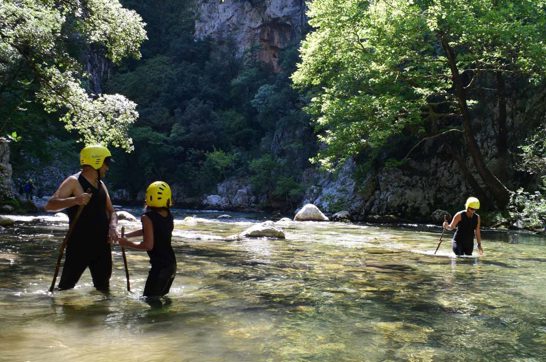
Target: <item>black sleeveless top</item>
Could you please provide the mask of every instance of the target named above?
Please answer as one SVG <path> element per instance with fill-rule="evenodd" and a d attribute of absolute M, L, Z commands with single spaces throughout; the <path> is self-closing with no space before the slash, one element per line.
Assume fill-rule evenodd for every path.
<path fill-rule="evenodd" d="M 472 217 L 468 218 L 465 210 L 461 214 L 461 220 L 457 225 L 457 229 L 455 233 L 453 238 L 456 242 L 461 243 L 464 245 L 468 245 L 473 244 L 475 230 L 477 226 L 478 220 L 478 214 L 474 213 Z"/>
<path fill-rule="evenodd" d="M 80 172 L 78 179 L 79 182 L 85 192 L 92 193 L 89 203 L 83 207 L 81 214 L 74 227 L 73 233 L 68 244 L 76 245 L 84 249 L 94 249 L 90 247 L 105 246 L 109 246 L 107 239 L 108 237 L 109 217 L 106 206 L 107 195 L 101 180 L 99 189 L 96 188 L 84 178 Z M 66 210 L 69 217 L 69 222 L 71 226 L 73 222 L 79 206 L 75 205 Z"/>
<path fill-rule="evenodd" d="M 151 219 L 153 225 L 154 245 L 152 250 L 147 251 L 152 267 L 160 267 L 176 265 L 176 260 L 174 252 L 171 245 L 172 232 L 174 228 L 173 217 L 170 212 L 166 217 L 163 216 L 156 211 L 149 208 L 144 214 Z"/>

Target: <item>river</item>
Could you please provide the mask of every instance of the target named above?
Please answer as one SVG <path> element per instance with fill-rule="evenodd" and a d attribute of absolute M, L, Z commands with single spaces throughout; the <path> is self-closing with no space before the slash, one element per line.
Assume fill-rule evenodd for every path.
<path fill-rule="evenodd" d="M 15 217 L 16 225 L 0 232 L 0 361 L 391 361 L 544 361 L 546 353 L 546 243 L 545 237 L 524 233 L 483 231 L 484 257 L 453 258 L 447 232 L 437 255 L 433 253 L 439 241 L 440 229 L 411 226 L 393 228 L 342 223 L 286 222 L 280 225 L 286 234 L 286 240 L 248 239 L 226 242 L 226 237 L 235 234 L 260 221 L 252 216 L 238 215 L 230 219 L 216 219 L 214 214 L 200 214 L 195 218 L 185 218 L 185 211 L 176 214 L 173 244 L 178 262 L 178 272 L 170 293 L 161 306 L 147 304 L 141 297 L 149 266 L 146 253 L 127 250 L 132 292 L 127 292 L 120 247 L 114 247 L 114 270 L 109 295 L 95 291 L 87 270 L 74 290 L 48 293 L 60 244 L 67 230 L 67 223 L 51 216 Z M 140 224 L 124 222 L 128 232 Z"/>

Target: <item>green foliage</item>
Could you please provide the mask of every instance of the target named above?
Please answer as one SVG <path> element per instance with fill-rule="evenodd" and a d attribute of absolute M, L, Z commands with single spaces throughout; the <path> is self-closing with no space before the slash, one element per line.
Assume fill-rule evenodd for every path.
<path fill-rule="evenodd" d="M 81 1 L 23 1 L 5 0 L 0 7 L 0 65 L 0 96 L 2 100 L 2 113 L 10 112 L 10 117 L 17 118 L 14 113 L 25 113 L 29 103 L 41 103 L 47 112 L 58 114 L 61 121 L 65 122 L 67 130 L 74 130 L 79 134 L 80 140 L 87 143 L 100 142 L 131 150 L 131 141 L 127 136 L 128 127 L 137 119 L 136 105 L 121 95 L 91 94 L 84 88 L 81 54 L 92 51 L 104 55 L 114 63 L 119 63 L 124 57 L 138 57 L 140 45 L 146 37 L 141 19 L 135 12 L 122 8 L 118 1 L 95 0 Z"/>
<path fill-rule="evenodd" d="M 143 59 L 139 63 L 127 62 L 119 67 L 106 85 L 108 92 L 125 94 L 138 103 L 139 121 L 130 132 L 138 155 L 117 156 L 136 170 L 119 173 L 113 167 L 112 178 L 114 186 L 129 188 L 132 193 L 137 192 L 136 184 L 144 185 L 160 175 L 168 182 L 182 184 L 187 195 L 197 195 L 213 190 L 216 184 L 230 177 L 254 175 L 260 189 L 272 194 L 277 184 L 258 181 L 268 169 L 249 171 L 251 160 L 260 159 L 260 155 L 274 153 L 274 163 L 284 165 L 290 157 L 298 167 L 307 164 L 307 159 L 312 152 L 312 132 L 302 133 L 302 129 L 308 128 L 307 117 L 299 108 L 299 96 L 292 88 L 287 72 L 276 73 L 261 64 L 249 61 L 244 64 L 234 57 L 230 48 L 220 49 L 208 40 L 196 41 L 193 37 L 193 2 L 166 1 L 162 3 L 130 0 L 124 3 L 142 14 L 150 39 L 142 47 Z M 281 53 L 281 60 L 288 71 L 294 67 L 297 51 L 289 48 L 286 58 Z M 287 168 L 278 174 L 297 181 L 298 168 Z M 279 195 L 288 193 L 280 187 Z"/>
<path fill-rule="evenodd" d="M 291 170 L 283 160 L 277 159 L 272 154 L 265 154 L 260 157 L 251 161 L 249 167 L 253 189 L 260 194 L 267 195 L 268 202 L 273 203 L 281 203 L 287 206 L 293 207 L 302 198 L 304 191 L 303 186 L 291 174 Z"/>
<path fill-rule="evenodd" d="M 298 182 L 291 176 L 281 176 L 277 179 L 275 187 L 272 193 L 273 197 L 285 201 L 293 206 L 300 200 L 304 193 L 304 189 L 302 185 Z"/>
<path fill-rule="evenodd" d="M 13 142 L 18 142 L 22 140 L 22 136 L 18 135 L 16 131 L 10 132 L 7 136 L 8 139 Z"/>
<path fill-rule="evenodd" d="M 542 178 L 544 184 L 546 187 L 546 125 L 542 124 L 531 136 L 527 138 L 522 146 L 520 146 L 521 151 L 522 151 L 520 155 L 521 159 L 520 169 L 529 173 L 537 175 Z"/>
<path fill-rule="evenodd" d="M 526 139 L 521 147 L 519 170 L 535 176 L 538 180 L 539 185 L 538 190 L 532 193 L 521 189 L 517 190 L 512 196 L 511 201 L 509 206 L 510 216 L 513 222 L 518 224 L 523 228 L 541 230 L 546 226 L 546 125 L 541 124 L 531 136 Z"/>
<path fill-rule="evenodd" d="M 280 164 L 275 160 L 273 156 L 269 154 L 266 154 L 261 157 L 257 159 L 251 161 L 249 165 L 249 169 L 253 175 L 251 178 L 253 186 L 256 191 L 265 193 L 270 194 L 274 190 L 277 172 L 280 168 Z"/>
<path fill-rule="evenodd" d="M 415 1 L 315 0 L 309 4 L 310 25 L 315 29 L 307 36 L 300 50 L 302 60 L 292 78 L 297 87 L 308 91 L 311 101 L 307 110 L 313 117 L 320 141 L 327 145 L 315 160 L 328 168 L 334 167 L 347 158 L 356 156 L 368 148 L 382 146 L 394 135 L 406 133 L 421 135 L 428 123 L 449 117 L 458 107 L 452 94 L 453 82 L 451 72 L 443 46 L 447 43 L 456 53 L 456 62 L 459 72 L 474 80 L 496 72 L 525 75 L 529 81 L 535 82 L 544 79 L 546 48 L 543 40 L 546 34 L 545 1 L 494 0 Z M 469 90 L 479 82 L 466 83 Z M 478 103 L 470 100 L 469 105 Z"/>
<path fill-rule="evenodd" d="M 530 229 L 541 231 L 546 227 L 546 197 L 544 192 L 545 188 L 543 192 L 537 191 L 533 193 L 526 192 L 522 189 L 518 189 L 512 196 L 509 207 L 509 214 L 513 224 L 516 224 L 519 228 Z"/>
<path fill-rule="evenodd" d="M 6 4 L 18 11 L 20 23 L 1 6 L 0 20 L 8 22 L 12 28 L 1 29 L 0 57 L 1 133 L 16 132 L 24 138 L 11 146 L 14 169 L 19 176 L 38 164 L 38 160 L 48 163 L 57 159 L 57 152 L 76 155 L 80 147 L 66 140 L 71 138 L 65 130 L 76 131 L 84 142 L 101 141 L 121 148 L 113 151 L 116 164 L 109 173 L 108 182 L 112 190 L 126 189 L 134 199 L 152 180 L 163 179 L 188 196 L 197 196 L 210 191 L 220 182 L 231 177 L 248 177 L 250 161 L 270 154 L 276 163 L 274 183 L 264 187 L 273 199 L 291 200 L 301 193 L 297 186 L 302 168 L 308 167 L 308 159 L 313 152 L 314 142 L 307 115 L 301 111 L 301 97 L 292 89 L 288 74 L 294 69 L 297 55 L 295 46 L 279 54 L 283 71 L 276 73 L 258 61 L 235 59 L 228 40 L 221 47 L 207 39 L 198 41 L 194 39 L 195 1 L 122 1 L 124 8 L 116 1 L 88 0 L 82 2 L 32 1 L 21 2 L 10 0 Z M 101 86 L 105 94 L 91 94 L 87 87 L 96 83 L 83 72 L 88 60 L 106 58 L 114 64 Z M 121 151 L 133 148 L 137 151 L 129 154 Z M 145 43 L 144 22 L 149 39 Z M 138 61 L 139 46 L 143 58 Z"/>
<path fill-rule="evenodd" d="M 217 182 L 223 180 L 227 175 L 229 170 L 233 168 L 237 159 L 237 155 L 232 153 L 227 153 L 221 150 L 214 150 L 205 154 L 206 159 L 204 163 L 204 168 L 210 172 L 212 179 Z"/>

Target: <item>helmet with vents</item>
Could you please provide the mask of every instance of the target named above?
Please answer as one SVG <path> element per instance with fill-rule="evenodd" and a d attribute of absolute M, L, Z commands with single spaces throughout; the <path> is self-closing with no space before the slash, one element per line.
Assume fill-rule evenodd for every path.
<path fill-rule="evenodd" d="M 96 170 L 100 169 L 105 161 L 107 161 L 111 158 L 111 154 L 109 150 L 105 147 L 101 145 L 91 145 L 83 148 L 80 153 L 80 165 L 82 166 L 87 165 L 91 167 Z"/>
<path fill-rule="evenodd" d="M 166 182 L 162 181 L 155 181 L 149 185 L 146 191 L 146 205 L 150 207 L 170 207 L 172 204 L 172 195 L 171 190 L 169 186 Z"/>

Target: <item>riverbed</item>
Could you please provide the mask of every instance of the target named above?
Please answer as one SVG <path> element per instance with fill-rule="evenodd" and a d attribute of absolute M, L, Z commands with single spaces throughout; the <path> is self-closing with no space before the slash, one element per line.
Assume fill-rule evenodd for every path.
<path fill-rule="evenodd" d="M 285 222 L 277 224 L 286 233 L 286 239 L 228 239 L 262 219 L 254 215 L 236 215 L 228 219 L 217 219 L 215 214 L 197 214 L 194 218 L 181 211 L 176 214 L 173 244 L 178 263 L 178 272 L 169 295 L 158 304 L 148 303 L 141 297 L 149 266 L 146 253 L 127 250 L 131 292 L 127 291 L 121 252 L 118 246 L 113 247 L 114 270 L 109 295 L 95 291 L 87 270 L 74 290 L 48 293 L 58 253 L 58 248 L 67 230 L 67 222 L 51 216 L 15 217 L 16 224 L 0 232 L 0 340 L 0 361 L 371 361 L 544 361 L 546 348 L 546 241 L 543 235 L 509 232 L 483 232 L 485 256 L 457 258 L 452 254 L 447 231 L 438 253 L 434 255 L 441 233 L 440 228 L 412 225 L 393 227 L 327 222 Z M 139 223 L 124 222 L 127 232 L 139 227 Z"/>

